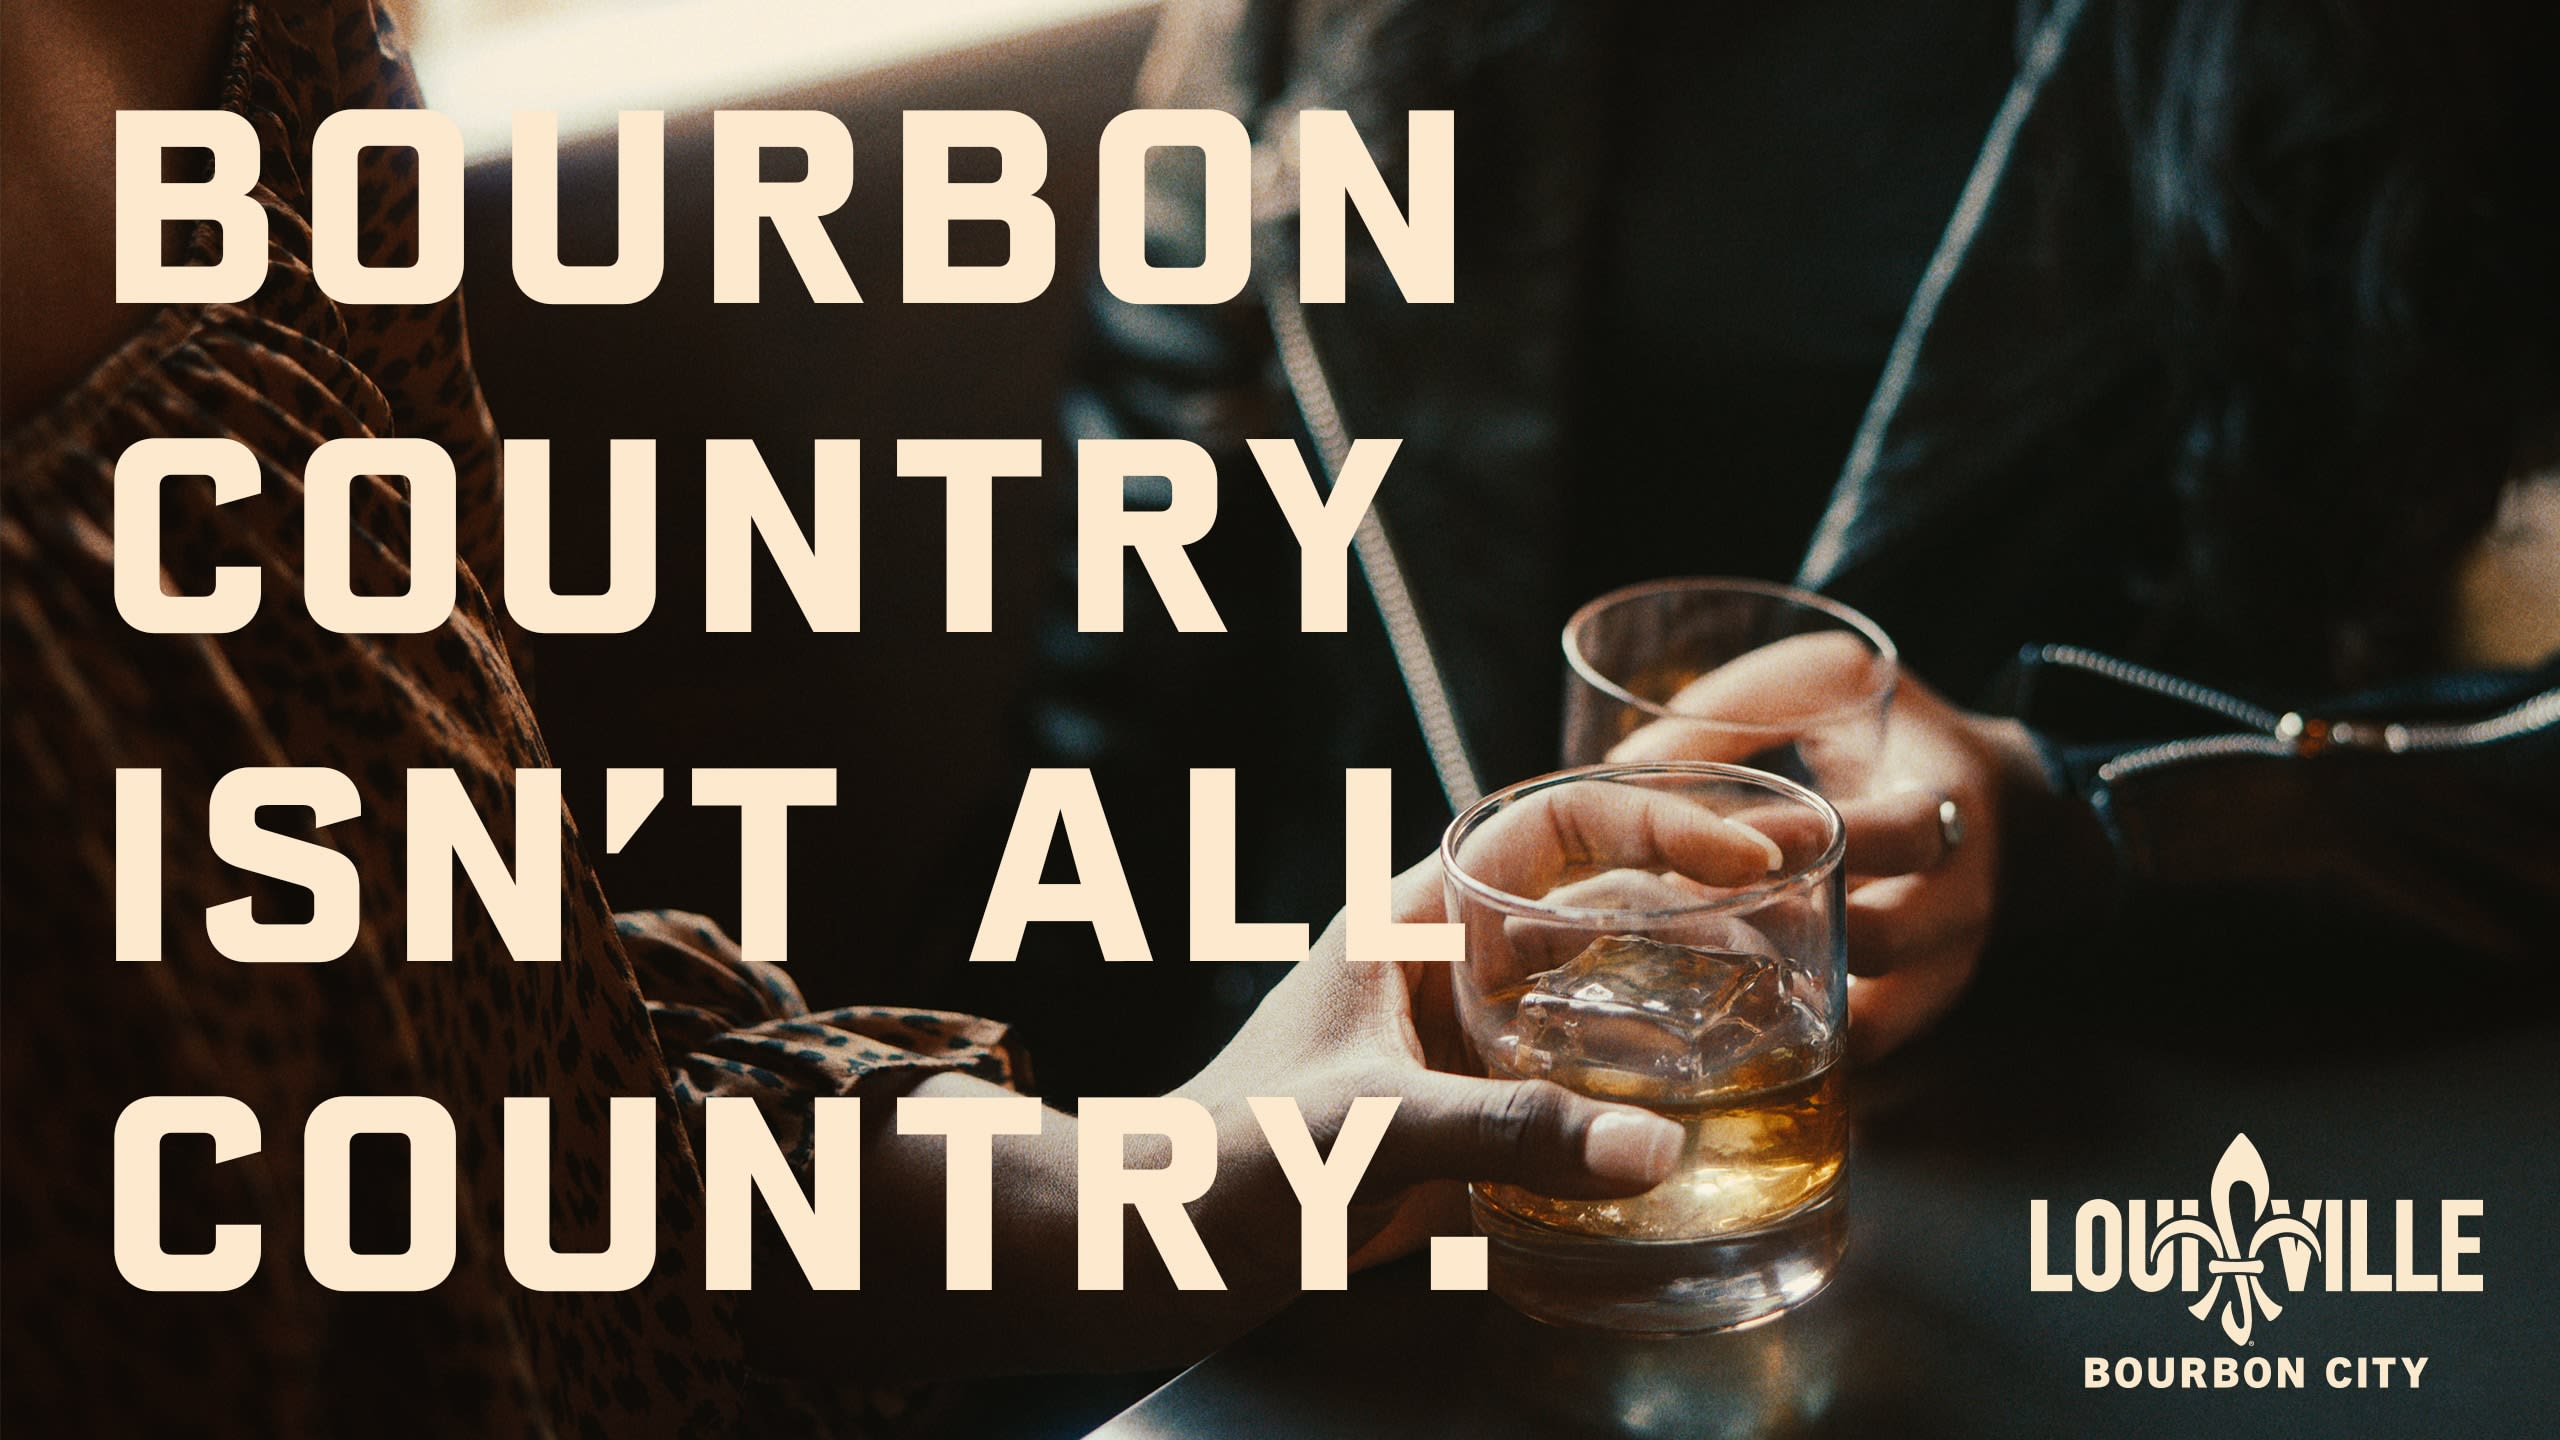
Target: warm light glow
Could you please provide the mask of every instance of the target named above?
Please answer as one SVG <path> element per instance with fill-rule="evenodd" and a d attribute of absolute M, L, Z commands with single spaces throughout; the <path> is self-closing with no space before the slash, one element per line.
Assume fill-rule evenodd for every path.
<path fill-rule="evenodd" d="M 1130 0 L 812 0 L 664 0 L 653 5 L 604 0 L 495 4 L 426 4 L 417 29 L 414 58 L 428 103 L 456 119 L 473 160 L 506 153 L 514 110 L 543 109 L 559 112 L 562 141 L 608 132 L 623 109 L 655 109 L 677 114 L 766 101 L 867 70 L 1040 30 L 1091 15 L 1141 8 Z"/>

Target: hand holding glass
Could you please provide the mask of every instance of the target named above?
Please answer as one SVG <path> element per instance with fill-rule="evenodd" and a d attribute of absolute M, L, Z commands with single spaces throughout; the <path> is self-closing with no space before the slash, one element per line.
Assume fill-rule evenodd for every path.
<path fill-rule="evenodd" d="M 1840 922 L 1842 831 L 1837 812 L 1804 786 L 1730 764 L 1679 763 L 1588 768 L 1540 778 L 1489 796 L 1453 822 L 1442 848 L 1449 914 L 1466 928 L 1467 959 L 1453 978 L 1459 1016 L 1473 1055 L 1496 1077 L 1549 1080 L 1594 1098 L 1641 1105 L 1682 1125 L 1684 1146 L 1671 1180 L 1636 1198 L 1569 1200 L 1499 1183 L 1473 1187 L 1475 1222 L 1490 1239 L 1490 1280 L 1497 1293 L 1536 1318 L 1640 1332 L 1680 1333 L 1756 1323 L 1800 1302 L 1826 1284 L 1846 1239 L 1838 1191 L 1848 1134 L 1837 1075 L 1847 1011 Z"/>
<path fill-rule="evenodd" d="M 1895 647 L 1880 628 L 1859 612 L 1810 592 L 1746 579 L 1694 578 L 1650 582 L 1603 595 L 1570 619 L 1562 636 L 1568 667 L 1563 760 L 1570 765 L 1681 759 L 1739 762 L 1798 781 L 1836 802 L 1867 795 L 1877 777 L 1898 669 Z"/>

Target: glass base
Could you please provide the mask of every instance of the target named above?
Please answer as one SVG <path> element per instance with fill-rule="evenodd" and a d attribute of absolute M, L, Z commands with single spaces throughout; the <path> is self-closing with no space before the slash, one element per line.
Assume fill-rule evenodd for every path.
<path fill-rule="evenodd" d="M 1830 1282 L 1847 1247 L 1848 1229 L 1842 1186 L 1778 1224 L 1756 1231 L 1697 1240 L 1641 1241 L 1576 1234 L 1521 1222 L 1491 1209 L 1479 1198 L 1472 1205 L 1476 1229 L 1487 1237 L 1489 1289 L 1522 1313 L 1542 1322 L 1632 1334 L 1679 1335 L 1738 1329 L 1765 1322 L 1813 1297 Z"/>

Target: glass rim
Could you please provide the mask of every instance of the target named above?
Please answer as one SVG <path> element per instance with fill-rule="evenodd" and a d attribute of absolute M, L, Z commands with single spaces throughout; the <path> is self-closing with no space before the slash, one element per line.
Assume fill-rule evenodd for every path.
<path fill-rule="evenodd" d="M 1444 879 L 1493 907 L 1518 916 L 1548 919 L 1568 924 L 1597 925 L 1610 921 L 1653 922 L 1758 908 L 1770 900 L 1826 882 L 1842 865 L 1845 852 L 1845 823 L 1834 805 L 1812 789 L 1772 773 L 1726 762 L 1666 761 L 1587 765 L 1536 776 L 1488 794 L 1459 813 L 1445 829 L 1438 852 Z M 1569 784 L 1662 775 L 1720 779 L 1751 785 L 1802 804 L 1823 818 L 1828 840 L 1815 858 L 1806 864 L 1710 900 L 1651 910 L 1560 905 L 1502 890 L 1461 868 L 1457 855 L 1459 839 L 1495 811 L 1529 795 Z"/>
<path fill-rule="evenodd" d="M 1674 577 L 1636 583 L 1605 593 L 1583 604 L 1568 618 L 1560 638 L 1570 673 L 1610 698 L 1657 719 L 1669 719 L 1710 729 L 1744 733 L 1784 734 L 1877 707 L 1888 706 L 1900 677 L 1898 647 L 1874 620 L 1854 608 L 1815 592 L 1784 584 L 1733 577 Z M 1883 663 L 1884 677 L 1872 691 L 1853 702 L 1765 721 L 1735 721 L 1681 713 L 1639 695 L 1601 673 L 1581 650 L 1582 629 L 1602 611 L 1652 596 L 1685 592 L 1742 594 L 1784 602 L 1825 615 L 1866 639 Z"/>

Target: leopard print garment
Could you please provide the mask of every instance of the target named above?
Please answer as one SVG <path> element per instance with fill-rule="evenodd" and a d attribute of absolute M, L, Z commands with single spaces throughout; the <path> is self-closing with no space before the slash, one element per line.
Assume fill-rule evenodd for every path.
<path fill-rule="evenodd" d="M 729 1295 L 706 1292 L 700 1271 L 703 1196 L 688 1126 L 709 1093 L 759 1097 L 778 1137 L 805 1134 L 805 1102 L 892 1072 L 954 1067 L 1004 1079 L 1000 1028 L 968 1017 L 874 1009 L 807 1014 L 790 982 L 690 916 L 614 916 L 565 826 L 562 962 L 515 963 L 467 885 L 459 885 L 453 964 L 403 961 L 405 770 L 451 767 L 506 850 L 515 770 L 551 765 L 484 578 L 498 576 L 495 442 L 469 357 L 462 306 L 339 306 L 313 284 L 307 180 L 312 130 L 333 109 L 418 104 L 396 37 L 368 0 L 243 5 L 220 101 L 258 131 L 270 238 L 266 282 L 247 303 L 166 309 L 71 394 L 0 442 L 0 666 L 6 678 L 0 963 L 5 963 L 5 1392 L 23 1433 L 567 1435 L 723 1434 L 764 1428 L 757 1397 L 773 1393 L 741 1350 Z M 423 635 L 341 636 L 311 621 L 300 597 L 303 466 L 328 438 L 423 435 L 453 455 L 461 487 L 459 599 L 451 622 Z M 302 1267 L 300 1128 L 327 1096 L 425 1094 L 448 1109 L 459 1137 L 459 1260 L 442 1286 L 417 1294 L 336 1294 Z M 364 807 L 358 819 L 304 834 L 347 855 L 362 877 L 362 925 L 354 950 L 331 964 L 237 964 L 212 950 L 204 910 L 247 892 L 264 920 L 294 919 L 304 892 L 235 872 L 212 858 L 204 820 L 210 786 L 232 768 L 330 766 L 355 781 Z M 500 1252 L 502 1098 L 552 1098 L 557 1248 L 604 1247 L 607 1097 L 657 1097 L 657 1266 L 629 1293 L 533 1293 L 511 1280 Z M 238 1096 L 260 1117 L 263 1148 L 218 1166 L 204 1140 L 166 1146 L 164 1243 L 202 1250 L 217 1222 L 262 1226 L 262 1264 L 234 1293 L 145 1294 L 113 1265 L 110 1136 L 130 1100 L 156 1094 Z M 139 634 L 112 604 L 112 470 L 128 445 L 158 435 L 234 437 L 260 458 L 263 492 L 221 507 L 201 480 L 166 487 L 163 567 L 176 590 L 204 594 L 217 564 L 257 567 L 264 604 L 247 627 L 223 636 Z M 119 964 L 113 956 L 115 770 L 156 766 L 165 784 L 163 963 Z M 408 527 L 402 489 L 367 478 L 355 498 L 354 589 L 365 595 L 407 590 Z M 401 263 L 411 252 L 417 197 L 408 151 L 367 151 L 368 263 Z M 359 1162 L 357 1214 L 405 1192 L 397 1151 L 387 1167 Z M 396 1219 L 389 1235 L 357 1235 L 358 1248 L 403 1249 Z M 217 253 L 209 225 L 192 240 L 198 264 Z M 859 1335 L 847 1335 L 847 1372 L 859 1377 Z"/>

